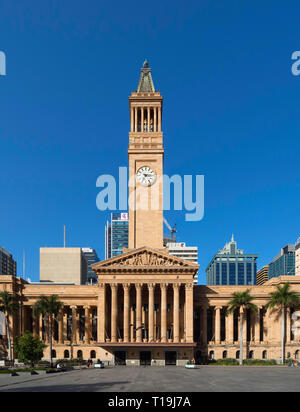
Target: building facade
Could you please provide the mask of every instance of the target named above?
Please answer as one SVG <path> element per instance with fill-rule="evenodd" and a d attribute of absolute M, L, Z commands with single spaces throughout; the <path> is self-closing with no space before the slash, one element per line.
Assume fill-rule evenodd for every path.
<path fill-rule="evenodd" d="M 17 270 L 17 266 L 16 262 L 13 258 L 12 254 L 2 247 L 0 247 L 0 275 L 5 275 L 16 276 Z"/>
<path fill-rule="evenodd" d="M 87 272 L 88 264 L 83 252 L 80 248 L 62 247 L 64 248 L 51 248 L 45 247 L 40 249 L 40 282 L 67 283 L 78 285 L 83 285 L 87 283 Z"/>
<path fill-rule="evenodd" d="M 276 277 L 283 276 L 290 276 L 295 275 L 295 244 L 288 244 L 281 249 L 281 253 L 275 257 L 269 265 L 269 279 Z"/>
<path fill-rule="evenodd" d="M 123 249 L 128 247 L 128 227 L 129 223 L 128 218 L 128 213 L 123 212 L 121 213 L 111 213 L 111 221 L 107 223 L 105 230 L 105 259 L 109 259 L 109 258 L 117 256 L 123 253 Z"/>
<path fill-rule="evenodd" d="M 269 270 L 269 266 L 267 265 L 265 266 L 257 272 L 257 285 L 262 285 L 267 282 L 269 278 L 268 274 Z"/>
<path fill-rule="evenodd" d="M 193 359 L 237 357 L 239 349 L 239 312 L 226 317 L 226 312 L 234 292 L 249 289 L 260 312 L 255 315 L 247 311 L 244 317 L 244 357 L 280 359 L 281 353 L 281 321 L 277 314 L 266 308 L 270 295 L 278 285 L 290 282 L 293 290 L 300 294 L 300 281 L 296 276 L 272 279 L 262 286 L 246 285 L 194 285 L 194 279 L 200 267 L 195 263 L 172 255 L 163 247 L 162 190 L 161 178 L 163 171 L 163 145 L 161 128 L 162 114 L 162 96 L 154 89 L 150 69 L 145 61 L 137 91 L 130 96 L 130 108 L 131 130 L 129 136 L 129 175 L 133 185 L 130 189 L 130 200 L 133 204 L 149 202 L 156 204 L 155 210 L 145 209 L 137 210 L 133 207 L 129 214 L 129 244 L 123 253 L 92 265 L 98 280 L 98 285 L 45 283 L 31 284 L 18 277 L 4 275 L 0 279 L 0 289 L 17 295 L 21 304 L 20 312 L 10 317 L 13 340 L 24 331 L 30 331 L 41 338 L 47 345 L 44 354 L 45 359 L 49 359 L 48 322 L 46 318 L 33 316 L 32 307 L 41 295 L 58 295 L 64 305 L 54 323 L 53 358 L 70 358 L 99 359 L 104 362 L 132 365 L 184 365 Z M 287 334 L 286 351 L 296 357 L 300 352 L 300 342 L 294 339 L 291 330 L 292 311 L 287 311 Z M 230 264 L 247 266 L 245 260 L 232 262 L 226 259 L 236 258 L 245 259 L 245 255 L 238 252 L 232 241 L 225 249 L 230 253 L 220 253 L 230 271 Z M 46 264 L 51 266 L 45 277 L 48 281 L 50 274 L 57 270 L 63 274 L 67 262 L 53 259 Z M 7 352 L 7 340 L 5 336 L 0 342 L 0 350 L 3 357 Z M 252 265 L 249 280 L 253 281 L 252 272 L 256 270 L 254 263 L 257 255 L 250 255 Z"/>
<path fill-rule="evenodd" d="M 300 276 L 300 238 L 299 238 L 296 244 L 295 249 L 295 274 L 296 276 Z"/>
<path fill-rule="evenodd" d="M 244 254 L 243 250 L 237 249 L 237 244 L 232 235 L 231 242 L 227 243 L 224 248 L 217 253 L 209 264 L 206 270 L 207 276 L 207 285 L 256 285 L 257 262 L 258 254 Z"/>
<path fill-rule="evenodd" d="M 92 265 L 100 261 L 99 257 L 98 257 L 97 253 L 94 249 L 90 248 L 82 248 L 82 251 L 87 262 L 87 283 L 92 283 L 90 284 L 97 283 L 97 279 L 98 280 L 92 268 Z"/>
<path fill-rule="evenodd" d="M 167 241 L 166 246 L 168 249 L 169 254 L 188 261 L 194 263 L 198 264 L 198 247 L 194 246 L 186 246 L 186 242 L 168 242 Z M 198 274 L 196 274 L 194 278 L 194 283 L 197 284 L 198 282 Z"/>

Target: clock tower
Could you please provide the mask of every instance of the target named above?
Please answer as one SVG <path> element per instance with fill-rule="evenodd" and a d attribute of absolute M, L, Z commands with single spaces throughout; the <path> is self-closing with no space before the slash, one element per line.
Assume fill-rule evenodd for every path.
<path fill-rule="evenodd" d="M 135 249 L 140 247 L 147 246 L 158 249 L 163 249 L 163 158 L 164 154 L 163 143 L 163 134 L 161 130 L 162 116 L 162 105 L 163 99 L 159 91 L 156 91 L 152 80 L 151 71 L 147 61 L 145 61 L 142 68 L 137 91 L 130 94 L 129 102 L 131 126 L 129 136 L 129 146 L 128 150 L 129 170 L 129 249 Z"/>

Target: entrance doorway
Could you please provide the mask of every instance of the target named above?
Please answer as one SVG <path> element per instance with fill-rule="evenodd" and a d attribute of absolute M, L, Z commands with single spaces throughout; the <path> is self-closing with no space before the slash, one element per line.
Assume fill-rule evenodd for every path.
<path fill-rule="evenodd" d="M 151 364 L 151 351 L 141 351 L 140 354 L 140 365 L 143 366 L 150 366 Z"/>
<path fill-rule="evenodd" d="M 177 358 L 177 352 L 175 351 L 166 351 L 165 354 L 165 365 L 172 365 L 176 366 Z"/>
<path fill-rule="evenodd" d="M 117 351 L 114 353 L 115 357 L 115 365 L 126 365 L 126 351 Z"/>

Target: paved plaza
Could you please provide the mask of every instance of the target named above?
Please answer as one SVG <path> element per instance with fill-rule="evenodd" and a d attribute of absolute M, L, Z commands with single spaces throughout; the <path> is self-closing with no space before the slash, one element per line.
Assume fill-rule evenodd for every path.
<path fill-rule="evenodd" d="M 86 369 L 50 375 L 26 376 L 11 377 L 10 375 L 0 375 L 0 392 L 6 391 L 13 392 L 54 392 L 58 391 L 63 392 L 168 392 L 211 392 L 226 391 L 230 392 L 239 391 L 287 391 L 298 392 L 300 388 L 300 368 L 274 366 L 270 367 L 236 367 L 202 366 L 192 371 L 181 367 L 109 367 L 101 370 L 93 369 Z"/>

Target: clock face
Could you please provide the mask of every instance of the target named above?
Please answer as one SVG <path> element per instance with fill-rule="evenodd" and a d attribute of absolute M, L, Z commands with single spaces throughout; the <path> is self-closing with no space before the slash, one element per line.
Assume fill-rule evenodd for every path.
<path fill-rule="evenodd" d="M 150 186 L 151 185 L 155 182 L 156 178 L 155 172 L 148 166 L 142 166 L 137 172 L 136 176 L 138 181 L 142 184 L 146 186 Z"/>

